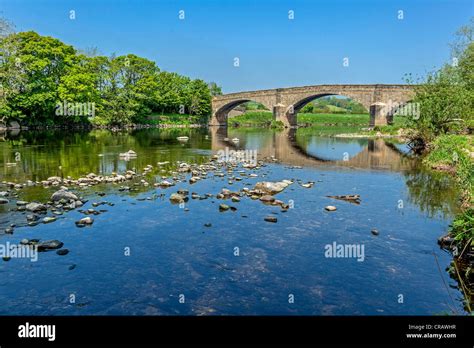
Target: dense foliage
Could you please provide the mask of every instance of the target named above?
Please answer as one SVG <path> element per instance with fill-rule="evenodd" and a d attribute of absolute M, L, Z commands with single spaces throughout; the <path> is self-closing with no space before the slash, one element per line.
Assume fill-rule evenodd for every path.
<path fill-rule="evenodd" d="M 416 95 L 413 101 L 419 103 L 420 114 L 411 118 L 411 127 L 416 130 L 414 137 L 419 147 L 424 148 L 428 145 L 438 136 L 445 134 L 453 134 L 466 133 L 472 130 L 474 119 L 474 43 L 471 38 L 474 30 L 474 21 L 470 21 L 472 25 L 461 28 L 458 35 L 462 35 L 454 45 L 452 63 L 446 64 L 440 69 L 429 74 L 424 78 L 418 81 L 415 89 Z M 412 82 L 411 78 L 407 79 Z"/>
<path fill-rule="evenodd" d="M 152 114 L 181 114 L 185 119 L 190 114 L 204 123 L 211 114 L 211 96 L 221 94 L 220 88 L 214 83 L 208 84 L 198 78 L 194 80 L 178 74 L 161 71 L 153 61 L 132 54 L 107 57 L 84 54 L 55 38 L 40 35 L 33 31 L 16 33 L 7 32 L 7 22 L 2 21 L 0 40 L 0 122 L 15 118 L 28 125 L 38 125 L 90 123 L 101 125 L 124 125 L 143 122 Z"/>

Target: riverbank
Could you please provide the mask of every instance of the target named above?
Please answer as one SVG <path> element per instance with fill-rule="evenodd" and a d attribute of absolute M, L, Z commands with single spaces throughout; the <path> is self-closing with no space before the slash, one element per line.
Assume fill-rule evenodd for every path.
<path fill-rule="evenodd" d="M 461 193 L 459 199 L 461 211 L 454 219 L 446 236 L 440 237 L 439 244 L 445 249 L 449 250 L 453 255 L 453 261 L 449 270 L 452 277 L 458 280 L 466 299 L 466 305 L 469 311 L 472 311 L 472 304 L 474 300 L 474 274 L 473 270 L 474 266 L 474 153 L 474 135 L 443 135 L 436 138 L 429 147 L 429 152 L 423 160 L 424 164 L 434 170 L 445 172 L 454 177 L 460 189 Z"/>

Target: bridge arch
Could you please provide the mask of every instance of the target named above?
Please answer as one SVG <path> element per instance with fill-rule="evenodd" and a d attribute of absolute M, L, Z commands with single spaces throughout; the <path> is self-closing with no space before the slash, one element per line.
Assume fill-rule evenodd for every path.
<path fill-rule="evenodd" d="M 245 98 L 243 99 L 239 99 L 230 101 L 219 106 L 214 113 L 213 117 L 216 119 L 219 125 L 227 125 L 229 117 L 229 112 L 236 108 L 238 106 L 243 104 L 247 102 L 255 102 L 261 104 L 270 111 L 272 111 L 272 105 L 267 105 L 268 103 L 260 101 L 257 98 L 253 99 L 249 99 Z"/>
<path fill-rule="evenodd" d="M 338 96 L 348 98 L 364 106 L 368 113 L 370 110 L 370 101 L 361 99 L 356 96 L 352 96 L 348 93 L 341 94 L 339 93 L 326 92 L 322 93 L 311 94 L 297 99 L 287 107 L 285 114 L 289 124 L 296 126 L 297 124 L 297 115 L 302 108 L 306 105 L 315 100 L 329 96 Z"/>

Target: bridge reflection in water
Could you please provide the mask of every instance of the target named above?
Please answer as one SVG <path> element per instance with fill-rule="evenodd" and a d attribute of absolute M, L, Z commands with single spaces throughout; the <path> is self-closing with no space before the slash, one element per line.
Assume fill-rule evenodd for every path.
<path fill-rule="evenodd" d="M 329 159 L 325 156 L 313 154 L 309 151 L 297 141 L 297 129 L 285 129 L 281 131 L 274 131 L 272 134 L 256 144 L 239 138 L 239 142 L 235 144 L 232 140 L 232 130 L 230 131 L 225 127 L 211 127 L 210 130 L 212 137 L 212 149 L 213 153 L 226 148 L 237 150 L 257 150 L 259 160 L 260 159 L 273 156 L 284 164 L 292 166 L 333 166 L 366 169 L 388 170 L 398 172 L 411 170 L 415 168 L 416 164 L 411 158 L 407 156 L 394 145 L 382 139 L 365 139 L 366 145 L 361 147 L 361 151 L 351 157 L 347 152 L 341 152 L 337 158 Z M 342 141 L 346 139 L 339 139 Z"/>

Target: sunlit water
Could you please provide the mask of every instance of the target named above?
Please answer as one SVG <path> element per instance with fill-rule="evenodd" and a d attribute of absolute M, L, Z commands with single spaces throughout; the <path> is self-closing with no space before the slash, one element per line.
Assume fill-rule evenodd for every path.
<path fill-rule="evenodd" d="M 0 181 L 43 180 L 52 175 L 79 177 L 89 173 L 106 174 L 133 169 L 140 171 L 148 164 L 170 161 L 165 170 L 171 170 L 177 162 L 204 163 L 220 149 L 257 149 L 261 158 L 273 156 L 281 160 L 254 172 L 260 176 L 228 184 L 228 177 L 218 177 L 208 172 L 208 178 L 191 185 L 186 182 L 167 189 L 142 186 L 131 192 L 118 191 L 119 185 L 105 185 L 73 190 L 89 200 L 82 209 L 90 208 L 92 203 L 106 200 L 115 204 L 98 208 L 108 210 L 96 216 L 92 227 L 77 228 L 74 222 L 85 216 L 76 210 L 61 215 L 56 222 L 33 227 L 25 226 L 25 212 L 16 212 L 15 199 L 0 208 L 0 231 L 15 223 L 14 235 L 0 233 L 0 243 L 18 243 L 22 238 L 59 239 L 69 251 L 69 255 L 59 256 L 54 251 L 40 253 L 37 263 L 26 259 L 0 260 L 0 314 L 74 315 L 83 314 L 193 315 L 222 314 L 245 315 L 371 315 L 463 313 L 462 296 L 445 270 L 452 258 L 437 246 L 436 239 L 446 232 L 456 208 L 456 193 L 449 178 L 421 170 L 416 160 L 404 153 L 405 145 L 381 140 L 343 139 L 312 135 L 309 131 L 279 132 L 267 130 L 216 130 L 170 131 L 148 130 L 114 134 L 105 130 L 86 132 L 25 132 L 7 136 L 0 144 Z M 238 203 L 226 202 L 238 211 L 219 212 L 218 206 L 223 201 L 214 198 L 187 201 L 186 209 L 169 203 L 168 196 L 179 188 L 188 188 L 190 192 L 217 194 L 225 187 L 236 191 L 244 187 L 251 187 L 259 180 L 300 179 L 302 183 L 315 182 L 313 188 L 304 188 L 296 182 L 275 197 L 293 205 L 287 212 L 246 197 Z M 325 257 L 325 246 L 334 243 L 364 245 L 364 260 Z M 18 190 L 20 200 L 46 202 L 57 188 L 46 189 L 40 186 Z M 361 194 L 361 205 L 330 199 L 326 195 Z M 119 159 L 119 153 L 134 149 L 139 157 L 127 161 Z M 146 178 L 151 183 L 160 180 L 159 175 L 167 172 L 155 171 Z M 278 218 L 278 223 L 265 222 L 264 217 L 273 214 Z M 175 139 L 180 135 L 188 135 L 190 140 L 183 144 Z M 327 205 L 337 206 L 336 212 L 324 211 Z M 377 237 L 370 232 L 374 228 L 381 232 Z M 107 192 L 106 197 L 99 196 L 96 192 Z M 233 137 L 240 140 L 236 146 L 232 141 Z"/>

